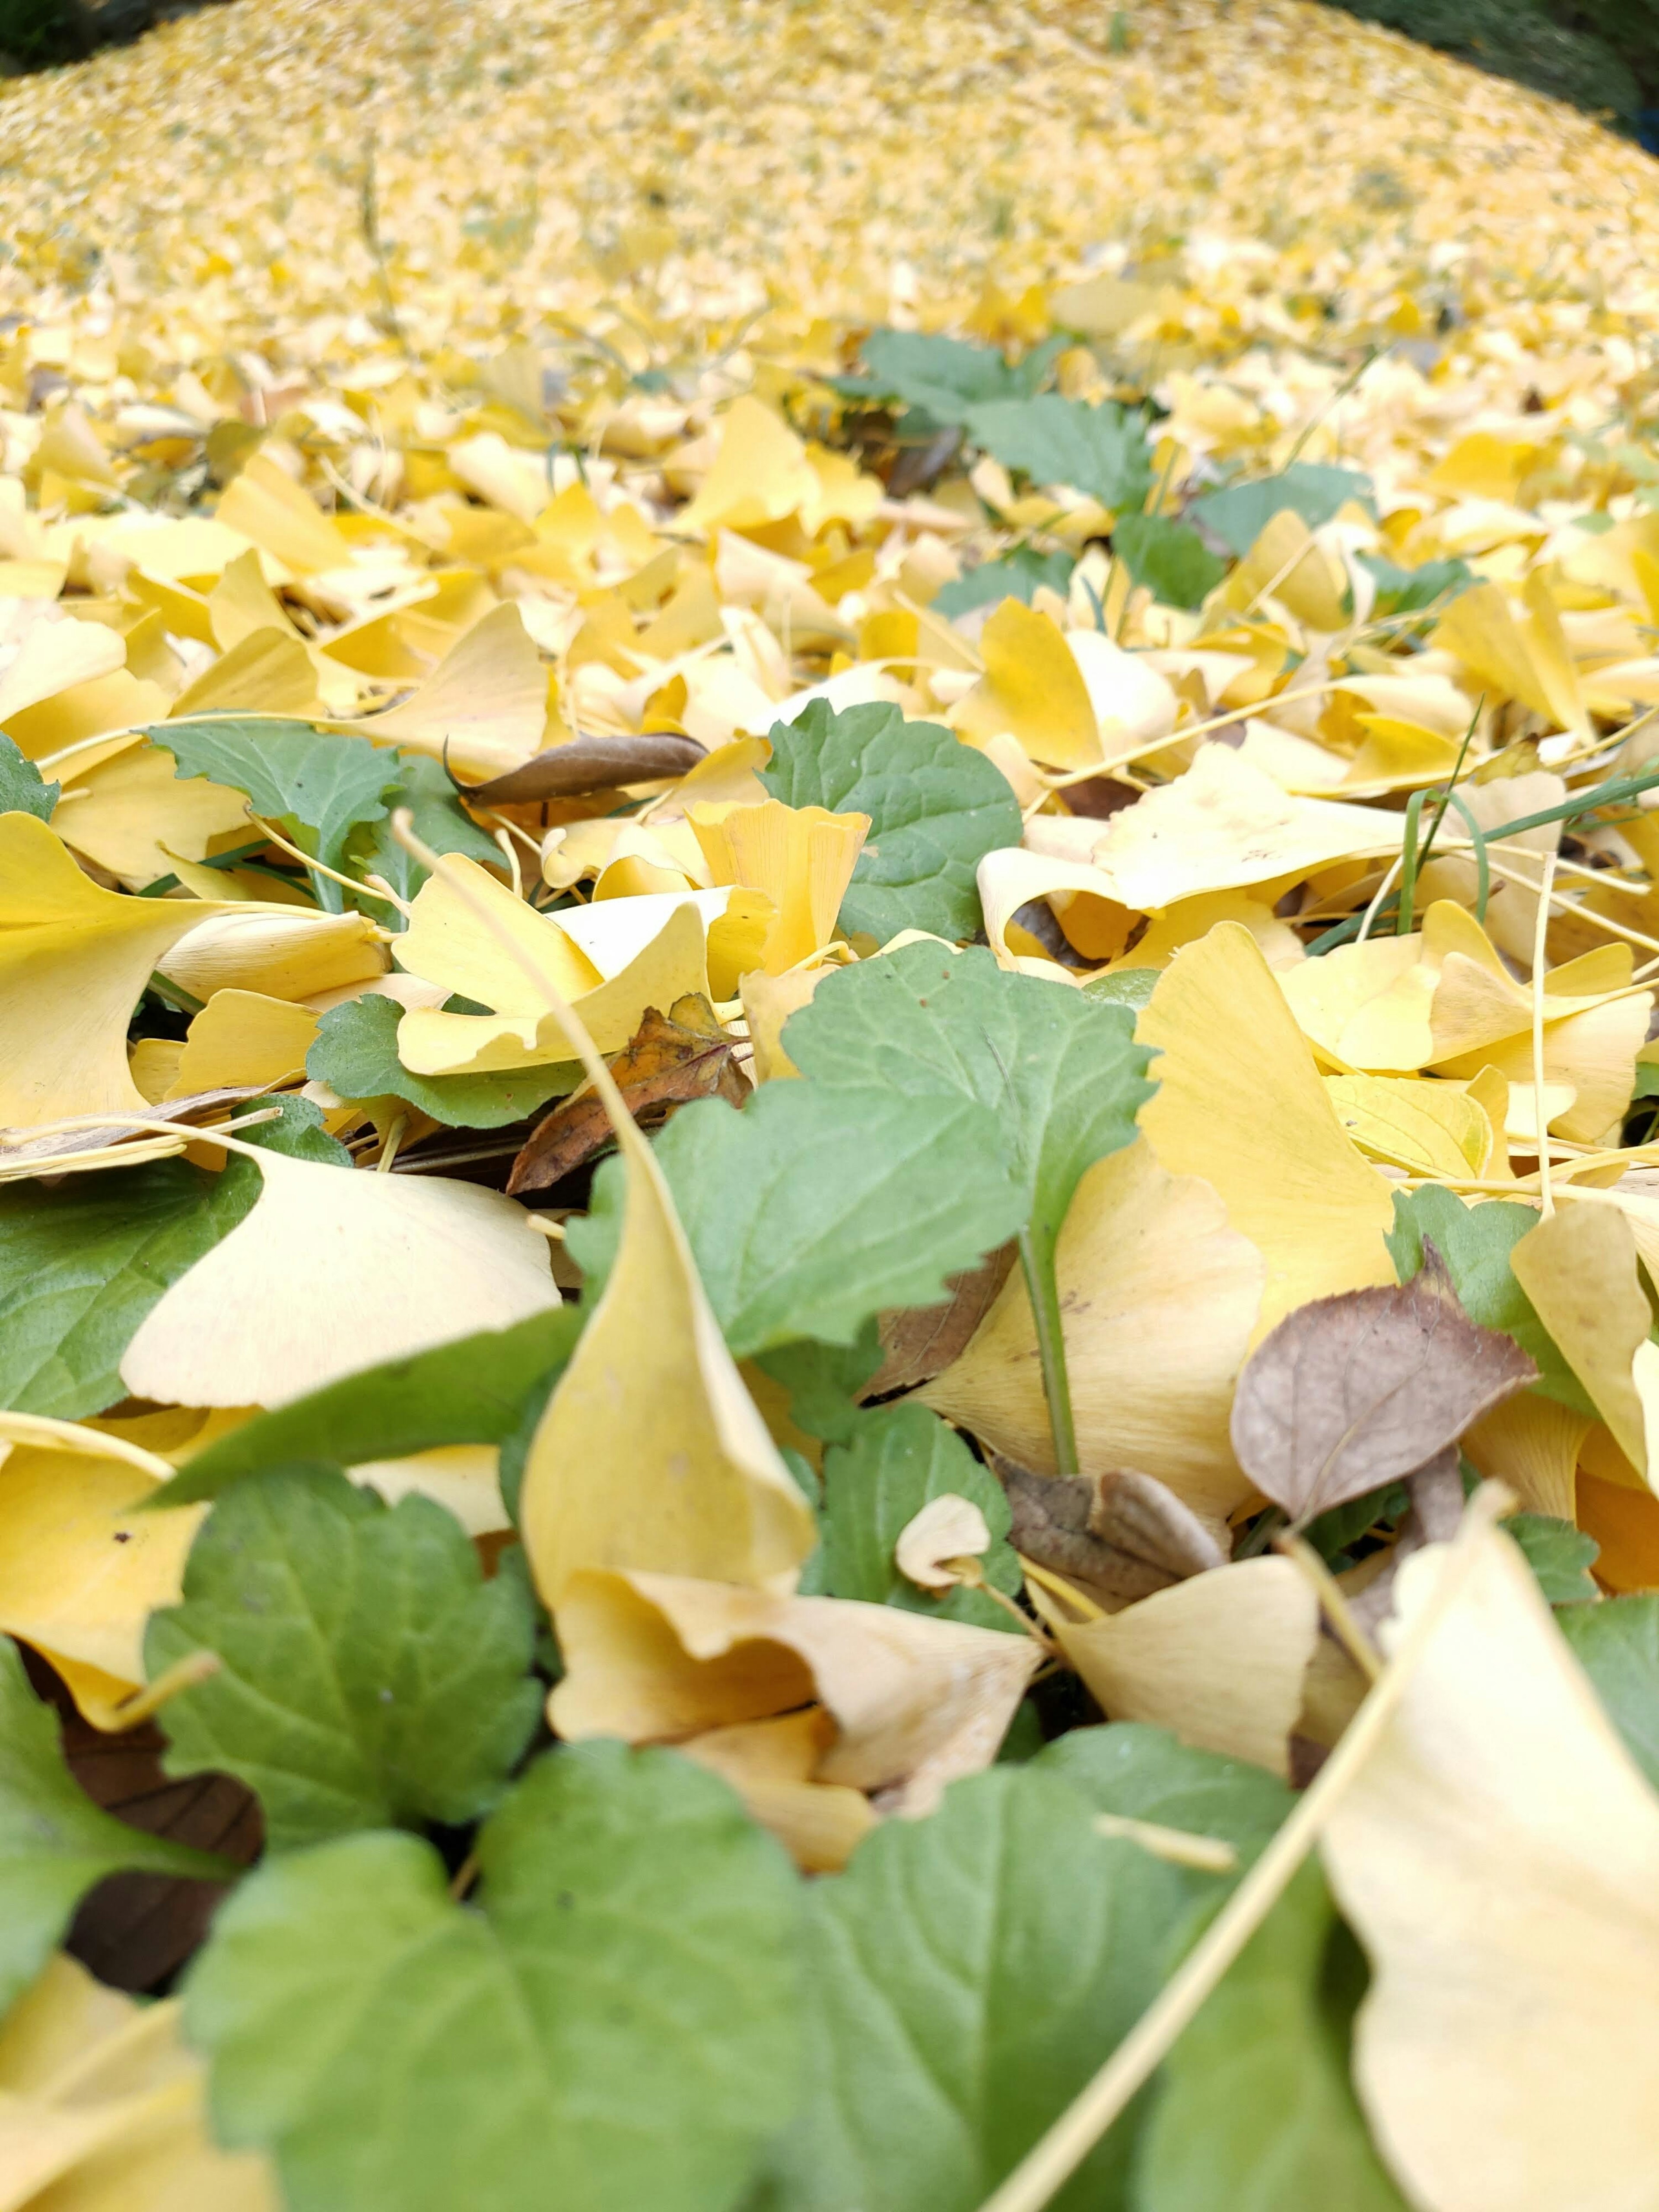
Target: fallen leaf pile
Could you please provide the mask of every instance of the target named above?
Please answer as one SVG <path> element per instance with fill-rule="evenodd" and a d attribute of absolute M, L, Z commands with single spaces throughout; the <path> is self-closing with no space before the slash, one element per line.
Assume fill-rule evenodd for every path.
<path fill-rule="evenodd" d="M 0 2207 L 531 2212 L 559 2190 L 594 2212 L 1659 2212 L 1659 223 L 1647 159 L 1577 114 L 1293 0 L 618 7 L 239 0 L 0 99 Z"/>

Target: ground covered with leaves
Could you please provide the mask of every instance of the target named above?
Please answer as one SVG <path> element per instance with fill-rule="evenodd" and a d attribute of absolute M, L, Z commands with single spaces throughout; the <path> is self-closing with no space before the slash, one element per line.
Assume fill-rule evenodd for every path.
<path fill-rule="evenodd" d="M 0 95 L 0 2201 L 21 2208 L 531 2212 L 556 2193 L 600 2212 L 1628 2212 L 1654 2204 L 1659 1804 L 1659 495 L 1652 165 L 1583 118 L 1312 6 L 1044 5 L 315 8 L 246 1 Z"/>

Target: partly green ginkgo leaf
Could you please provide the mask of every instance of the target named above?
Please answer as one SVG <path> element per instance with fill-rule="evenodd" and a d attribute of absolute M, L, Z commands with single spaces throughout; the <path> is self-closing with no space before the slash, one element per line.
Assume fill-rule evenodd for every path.
<path fill-rule="evenodd" d="M 179 777 L 206 776 L 215 783 L 246 792 L 254 813 L 276 823 L 301 850 L 337 872 L 343 870 L 354 830 L 385 820 L 401 774 L 398 757 L 364 738 L 319 731 L 306 721 L 228 716 L 166 722 L 144 732 L 174 757 Z M 319 904 L 331 912 L 343 909 L 343 889 L 326 877 L 314 873 L 312 880 Z"/>
<path fill-rule="evenodd" d="M 894 1549 L 903 1530 L 929 1501 L 949 1493 L 965 1498 L 983 1514 L 992 1544 L 978 1560 L 986 1581 L 1011 1595 L 1021 1588 L 1022 1573 L 1017 1555 L 1006 1540 L 1012 1516 L 1004 1488 L 945 1422 L 916 1402 L 902 1402 L 860 1414 L 846 1442 L 834 1446 L 824 1455 L 821 1588 L 832 1597 L 900 1606 L 908 1610 L 1019 1633 L 1019 1623 L 984 1592 L 962 1584 L 942 1593 L 924 1590 L 899 1571 Z"/>
<path fill-rule="evenodd" d="M 1405 2212 L 1405 2205 L 1371 2143 L 1350 2081 L 1348 2045 L 1352 2009 L 1364 1982 L 1357 1947 L 1337 1921 L 1328 1888 L 1316 1863 L 1307 1863 L 1178 2042 L 1164 2066 L 1160 2091 L 1138 2150 L 1134 2212 L 1285 2212 L 1289 2207 L 1341 2208 L 1341 2212 Z"/>
<path fill-rule="evenodd" d="M 118 1373 L 121 1358 L 140 1323 L 165 1291 L 246 1215 L 260 1194 L 260 1179 L 252 1163 L 234 1160 L 218 1176 L 174 1158 L 94 1176 L 75 1176 L 50 1188 L 34 1181 L 0 1188 L 0 1404 L 26 1412 L 76 1419 L 103 1411 L 129 1395 Z"/>
<path fill-rule="evenodd" d="M 307 1074 L 326 1084 L 343 1101 L 397 1097 L 447 1125 L 490 1129 L 515 1123 L 535 1113 L 552 1097 L 567 1095 L 580 1080 L 580 1065 L 574 1061 L 499 1072 L 429 1077 L 412 1073 L 401 1065 L 395 1042 L 404 1009 L 388 996 L 369 992 L 325 1012 L 307 1059 Z"/>
<path fill-rule="evenodd" d="M 213 1497 L 259 1470 L 297 1461 L 320 1461 L 349 1467 L 459 1443 L 500 1443 L 516 1431 L 529 1394 L 556 1379 L 578 1336 L 584 1316 L 573 1305 L 539 1312 L 504 1330 L 483 1332 L 358 1372 L 234 1428 L 186 1462 L 157 1501 L 175 1505 Z"/>
<path fill-rule="evenodd" d="M 1030 398 L 999 398 L 974 405 L 966 411 L 965 424 L 969 438 L 1006 466 L 1021 472 L 1039 486 L 1067 486 L 1085 494 L 1115 513 L 1139 511 L 1152 484 L 1152 455 L 1144 414 L 1109 401 L 1097 405 L 1048 393 Z"/>
<path fill-rule="evenodd" d="M 927 1820 L 885 1822 L 860 1845 L 846 1872 L 810 1892 L 806 1960 L 807 2102 L 774 2152 L 775 2172 L 760 2203 L 779 2212 L 974 2212 L 1099 2067 L 1162 1984 L 1173 1936 L 1190 1911 L 1182 1876 L 1134 1844 L 1097 1835 L 1091 1807 L 1055 1775 L 1033 1765 L 1003 1765 L 954 1785 Z M 1060 2212 L 1119 2212 L 1124 2204 L 1138 2104 L 1089 2155 L 1072 2185 L 1052 2200 Z"/>
<path fill-rule="evenodd" d="M 909 1097 L 874 1081 L 860 1090 L 785 1081 L 762 1086 L 740 1113 L 716 1097 L 683 1107 L 655 1143 L 709 1301 L 733 1353 L 740 1358 L 803 1337 L 850 1345 L 872 1315 L 890 1307 L 936 1304 L 948 1295 L 947 1280 L 1005 1242 L 1018 1226 L 1024 1203 L 995 1114 L 968 1097 Z"/>
<path fill-rule="evenodd" d="M 58 783 L 46 781 L 36 766 L 3 732 L 0 732 L 0 812 L 18 811 L 30 814 L 43 821 L 50 821 L 62 788 Z"/>
<path fill-rule="evenodd" d="M 289 2212 L 547 2212 L 551 2203 L 584 2212 L 730 2212 L 764 2145 L 788 2119 L 798 2085 L 797 1881 L 781 1848 L 747 1817 L 726 1785 L 672 1753 L 593 1741 L 541 1758 L 478 1836 L 477 1901 L 453 1902 L 446 1865 L 431 1846 L 410 1836 L 362 1835 L 269 1863 L 224 1908 L 186 1988 L 186 2028 L 211 2059 L 210 2101 L 221 2139 L 272 2154 Z"/>
<path fill-rule="evenodd" d="M 1157 601 L 1166 605 L 1195 611 L 1226 574 L 1226 562 L 1210 550 L 1197 529 L 1163 515 L 1130 514 L 1116 521 L 1112 534 L 1112 550 L 1124 563 L 1133 581 L 1149 589 Z"/>
<path fill-rule="evenodd" d="M 1608 1715 L 1634 1759 L 1654 1787 L 1659 1790 L 1659 1595 L 1620 1597 L 1596 1604 L 1570 1605 L 1555 1613 L 1556 1623 L 1594 1685 Z"/>
<path fill-rule="evenodd" d="M 793 725 L 773 726 L 773 757 L 761 775 L 769 793 L 789 805 L 866 813 L 872 823 L 841 908 L 842 927 L 884 940 L 905 928 L 924 930 L 951 940 L 971 936 L 982 924 L 975 872 L 986 852 L 1018 843 L 1024 830 L 1019 805 L 1006 780 L 991 761 L 940 725 L 907 721 L 896 706 L 877 703 L 834 712 L 824 701 L 813 701 Z"/>
<path fill-rule="evenodd" d="M 1385 1239 L 1401 1283 L 1411 1281 L 1423 1266 L 1423 1245 L 1425 1238 L 1439 1251 L 1465 1312 L 1480 1327 L 1504 1332 L 1517 1342 L 1539 1370 L 1538 1392 L 1595 1419 L 1598 1411 L 1545 1327 L 1514 1273 L 1510 1256 L 1515 1243 L 1539 1224 L 1536 1211 L 1501 1199 L 1470 1208 L 1444 1187 L 1429 1185 L 1415 1191 L 1394 1194 L 1395 1224 Z"/>
<path fill-rule="evenodd" d="M 1134 1043 L 1133 1011 L 1087 997 L 1067 985 L 1002 969 L 988 951 L 918 943 L 831 975 L 785 1026 L 785 1049 L 811 1087 L 879 1084 L 910 1098 L 973 1098 L 999 1119 L 1018 1162 L 1035 1264 L 1051 1272 L 1059 1232 L 1079 1179 L 1093 1163 L 1133 1140 L 1137 1115 L 1156 1086 L 1144 1079 L 1152 1052 Z"/>
<path fill-rule="evenodd" d="M 476 1549 L 453 1516 L 430 1499 L 411 1493 L 390 1508 L 334 1471 L 296 1468 L 249 1478 L 223 1498 L 195 1538 L 185 1571 L 183 1603 L 151 1615 L 144 1652 L 152 1677 L 198 1650 L 217 1654 L 220 1670 L 176 1696 L 168 1706 L 167 1769 L 176 1775 L 216 1769 L 236 1776 L 260 1796 L 269 1847 L 284 1850 L 366 1828 L 433 1821 L 461 1826 L 491 1808 L 535 1726 L 542 1692 L 529 1675 L 534 1617 L 522 1583 L 503 1577 L 486 1583 Z"/>
<path fill-rule="evenodd" d="M 995 605 L 1009 596 L 1030 604 L 1040 586 L 1066 595 L 1075 563 L 1071 556 L 1062 552 L 1038 553 L 1028 547 L 1020 547 L 1007 555 L 981 563 L 943 586 L 932 602 L 933 611 L 948 620 L 984 606 Z"/>
<path fill-rule="evenodd" d="M 1352 500 L 1375 511 L 1375 495 L 1370 478 L 1363 473 L 1328 465 L 1297 462 L 1279 473 L 1206 494 L 1194 502 L 1193 514 L 1238 556 L 1246 555 L 1274 515 L 1287 509 L 1296 514 L 1312 529 L 1321 526 Z"/>
<path fill-rule="evenodd" d="M 0 1637 L 0 2014 L 35 1978 L 65 1929 L 82 1894 L 106 1875 L 122 1869 L 222 1881 L 237 1871 L 229 1863 L 128 1826 L 100 1808 L 80 1788 L 64 1761 L 56 1712 L 34 1695 L 15 1644 Z"/>

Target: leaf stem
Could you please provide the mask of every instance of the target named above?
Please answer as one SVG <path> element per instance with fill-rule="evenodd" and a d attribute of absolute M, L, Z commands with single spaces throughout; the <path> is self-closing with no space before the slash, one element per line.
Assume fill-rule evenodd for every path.
<path fill-rule="evenodd" d="M 1039 1360 L 1053 1440 L 1057 1475 L 1075 1476 L 1079 1468 L 1056 1275 L 1052 1251 L 1045 1259 L 1039 1255 L 1030 1224 L 1018 1233 L 1018 1246 L 1035 1323 Z"/>

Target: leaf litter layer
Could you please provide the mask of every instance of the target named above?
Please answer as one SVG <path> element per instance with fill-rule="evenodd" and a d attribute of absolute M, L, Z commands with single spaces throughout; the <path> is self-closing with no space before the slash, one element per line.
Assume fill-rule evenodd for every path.
<path fill-rule="evenodd" d="M 809 7 L 307 9 L 249 0 L 0 94 L 0 2183 L 15 2204 L 532 2208 L 558 2184 L 595 2212 L 1345 2206 L 1500 2212 L 1652 2206 L 1659 1659 L 1656 1165 L 1659 559 L 1651 165 L 1583 118 L 1316 7 Z"/>

